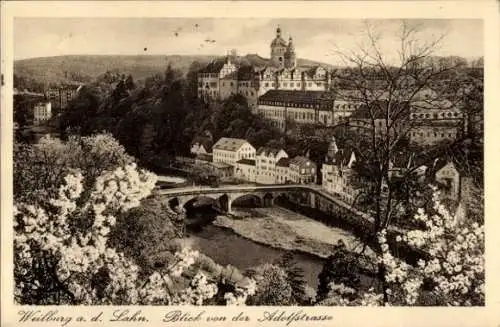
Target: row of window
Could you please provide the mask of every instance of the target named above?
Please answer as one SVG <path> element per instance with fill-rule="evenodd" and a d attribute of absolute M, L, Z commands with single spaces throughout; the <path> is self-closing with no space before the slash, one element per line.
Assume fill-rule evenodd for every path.
<path fill-rule="evenodd" d="M 439 138 L 443 138 L 447 137 L 449 138 L 456 137 L 456 133 L 442 133 L 432 132 L 434 133 L 428 132 L 427 133 L 421 132 L 413 132 L 412 135 L 413 137 L 417 137 L 417 136 L 421 138 L 424 137 L 431 138 L 429 137 Z"/>
<path fill-rule="evenodd" d="M 198 77 L 207 78 L 214 78 L 218 77 L 218 74 L 216 73 L 200 73 L 199 72 Z"/>
<path fill-rule="evenodd" d="M 290 102 L 277 101 L 259 100 L 259 104 L 273 106 L 285 107 L 304 108 L 313 108 L 320 109 L 321 104 L 317 103 L 318 104 L 289 103 Z"/>
<path fill-rule="evenodd" d="M 236 158 L 235 153 L 229 153 L 221 152 L 223 153 L 215 152 L 214 153 L 214 157 L 231 158 Z"/>
<path fill-rule="evenodd" d="M 288 112 L 288 117 L 291 118 L 298 120 L 302 120 L 315 121 L 315 116 L 314 112 Z M 285 113 L 286 112 L 277 110 L 269 111 L 271 110 L 260 109 L 261 113 L 266 117 L 277 118 L 284 118 Z M 324 115 L 322 117 L 324 118 L 325 122 L 327 121 L 327 117 L 328 116 Z"/>
<path fill-rule="evenodd" d="M 418 113 L 420 114 L 415 113 L 411 114 L 411 118 L 418 119 L 416 118 L 426 119 L 435 118 L 433 119 L 444 118 L 458 118 L 460 114 L 457 112 L 445 112 L 447 113 L 442 112 L 440 113 L 433 113 L 432 115 L 429 113 Z"/>

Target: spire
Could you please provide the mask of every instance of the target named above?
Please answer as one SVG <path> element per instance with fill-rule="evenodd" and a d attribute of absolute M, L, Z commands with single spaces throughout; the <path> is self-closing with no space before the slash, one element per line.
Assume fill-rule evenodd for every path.
<path fill-rule="evenodd" d="M 291 50 L 291 52 L 294 51 L 294 46 L 293 41 L 291 35 L 289 38 L 288 48 L 290 52 Z"/>
<path fill-rule="evenodd" d="M 332 136 L 332 139 L 329 145 L 327 155 L 327 161 L 335 162 L 333 161 L 335 161 L 336 154 L 337 154 L 339 150 L 336 144 L 335 137 Z"/>
<path fill-rule="evenodd" d="M 276 36 L 277 38 L 281 37 L 281 29 L 279 25 L 278 26 L 276 32 Z"/>

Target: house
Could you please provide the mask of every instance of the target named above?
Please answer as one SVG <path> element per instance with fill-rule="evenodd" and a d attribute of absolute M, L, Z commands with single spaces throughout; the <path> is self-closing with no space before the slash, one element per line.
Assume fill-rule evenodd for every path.
<path fill-rule="evenodd" d="M 297 184 L 309 184 L 316 183 L 317 177 L 317 167 L 315 163 L 307 157 L 301 156 L 297 156 L 289 161 L 289 179 L 292 183 Z"/>
<path fill-rule="evenodd" d="M 242 159 L 238 161 L 237 161 L 235 166 L 234 169 L 234 176 L 235 178 L 251 182 L 255 182 L 256 180 L 256 169 L 255 160 L 253 159 Z"/>
<path fill-rule="evenodd" d="M 233 177 L 234 171 L 234 167 L 231 165 L 221 162 L 210 162 L 208 164 L 215 175 L 219 176 L 221 178 L 228 178 Z"/>
<path fill-rule="evenodd" d="M 35 104 L 34 109 L 34 124 L 37 125 L 47 121 L 51 119 L 52 117 L 52 107 L 51 102 L 47 101 L 42 101 L 44 102 L 39 102 Z"/>
<path fill-rule="evenodd" d="M 366 135 L 372 135 L 374 132 L 376 137 L 381 137 L 383 138 L 388 135 L 394 135 L 394 133 L 401 133 L 405 128 L 409 128 L 408 124 L 410 112 L 410 107 L 407 102 L 395 103 L 389 106 L 389 102 L 385 100 L 380 100 L 376 101 L 373 101 L 370 105 L 362 104 L 348 117 L 349 125 L 353 130 Z M 389 119 L 386 118 L 389 112 Z"/>
<path fill-rule="evenodd" d="M 208 64 L 205 68 L 198 72 L 198 97 L 201 98 L 214 100 L 227 98 L 230 94 L 235 94 L 237 89 L 236 80 L 237 79 L 235 75 L 237 71 L 237 67 L 231 60 L 230 56 L 228 56 L 223 60 L 214 60 Z"/>
<path fill-rule="evenodd" d="M 452 142 L 456 140 L 461 134 L 463 129 L 462 121 L 453 122 L 437 121 L 428 121 L 426 122 L 422 122 L 417 125 L 413 126 L 409 134 L 410 138 L 410 142 L 414 144 L 425 145 L 435 145 L 444 142 Z"/>
<path fill-rule="evenodd" d="M 255 155 L 256 151 L 254 147 L 247 141 L 243 139 L 231 138 L 227 138 L 223 137 L 216 142 L 212 147 L 213 153 L 213 162 L 220 162 L 228 164 L 234 167 L 236 164 L 236 162 L 242 159 L 255 159 Z"/>
<path fill-rule="evenodd" d="M 191 151 L 190 149 L 191 154 L 195 155 L 202 154 L 207 154 L 209 153 L 203 144 L 199 142 L 195 142 L 191 147 Z"/>
<path fill-rule="evenodd" d="M 332 137 L 326 157 L 321 169 L 322 179 L 321 185 L 324 190 L 332 194 L 336 195 L 344 201 L 350 204 L 354 203 L 355 200 L 362 190 L 361 181 L 353 170 L 353 167 L 357 160 L 355 152 L 351 150 L 343 149 L 339 149 L 337 145 L 334 137 Z"/>
<path fill-rule="evenodd" d="M 287 121 L 292 121 L 298 124 L 318 124 L 328 126 L 334 125 L 334 98 L 330 93 L 322 91 L 304 91 L 282 90 L 271 90 L 259 97 L 257 112 L 267 119 L 271 121 L 273 125 L 283 131 L 287 129 Z"/>
<path fill-rule="evenodd" d="M 402 177 L 408 170 L 411 166 L 414 159 L 415 154 L 407 151 L 400 151 L 395 153 L 389 161 L 389 170 L 388 172 L 389 178 L 398 177 Z"/>
<path fill-rule="evenodd" d="M 280 159 L 279 159 L 277 163 L 276 164 L 276 184 L 285 184 L 290 182 L 289 169 L 290 160 L 288 157 L 284 157 Z"/>
<path fill-rule="evenodd" d="M 288 154 L 282 149 L 273 148 L 269 147 L 260 147 L 256 153 L 255 159 L 256 163 L 256 182 L 264 184 L 272 184 L 276 183 L 276 163 L 282 158 L 287 158 Z"/>
<path fill-rule="evenodd" d="M 458 203 L 465 199 L 466 201 L 468 198 L 468 193 L 472 184 L 472 178 L 468 172 L 463 167 L 452 160 L 438 160 L 434 167 L 435 175 L 435 181 L 440 191 L 441 198 L 450 200 Z"/>
<path fill-rule="evenodd" d="M 66 109 L 70 101 L 75 98 L 78 93 L 79 93 L 83 86 L 77 83 L 62 85 L 60 87 L 48 89 L 45 93 L 46 98 L 50 101 L 53 109 L 60 110 Z"/>

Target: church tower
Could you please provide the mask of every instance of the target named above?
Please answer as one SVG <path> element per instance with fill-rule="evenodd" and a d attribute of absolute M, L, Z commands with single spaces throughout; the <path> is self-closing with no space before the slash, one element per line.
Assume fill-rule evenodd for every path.
<path fill-rule="evenodd" d="M 270 46 L 271 50 L 271 62 L 275 65 L 279 67 L 284 67 L 285 62 L 285 58 L 284 57 L 287 50 L 287 46 L 286 41 L 282 38 L 281 33 L 281 29 L 278 25 L 276 32 L 276 36 L 274 40 L 272 41 Z"/>
<path fill-rule="evenodd" d="M 284 55 L 285 65 L 286 68 L 294 68 L 296 65 L 296 59 L 295 48 L 292 39 L 292 38 L 290 35 L 288 45 L 286 51 Z"/>
<path fill-rule="evenodd" d="M 331 141 L 329 144 L 328 150 L 327 154 L 325 158 L 325 163 L 335 164 L 336 162 L 336 157 L 339 150 L 334 136 L 333 135 Z"/>

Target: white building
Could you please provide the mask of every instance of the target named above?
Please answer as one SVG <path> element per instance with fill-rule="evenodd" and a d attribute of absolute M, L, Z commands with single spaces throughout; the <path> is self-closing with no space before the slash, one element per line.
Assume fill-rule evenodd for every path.
<path fill-rule="evenodd" d="M 256 151 L 254 147 L 247 141 L 243 139 L 229 138 L 223 138 L 219 139 L 212 147 L 213 155 L 213 161 L 226 163 L 233 166 L 236 166 L 236 162 L 242 159 L 255 159 Z"/>
<path fill-rule="evenodd" d="M 52 109 L 51 102 L 46 101 L 48 102 L 40 102 L 34 105 L 34 123 L 37 124 L 50 120 L 52 117 Z"/>
<path fill-rule="evenodd" d="M 236 94 L 237 88 L 236 81 L 237 83 L 237 68 L 231 60 L 229 56 L 227 56 L 224 61 L 219 60 L 213 61 L 198 73 L 198 95 L 200 98 L 211 99 L 223 99 L 228 97 L 232 94 Z"/>
<path fill-rule="evenodd" d="M 260 147 L 256 153 L 256 182 L 263 184 L 275 184 L 277 180 L 276 169 L 276 165 L 279 160 L 283 158 L 288 158 L 287 153 L 283 149 L 279 149 L 267 147 Z"/>
<path fill-rule="evenodd" d="M 316 183 L 317 177 L 317 169 L 316 165 L 313 161 L 306 157 L 302 156 L 297 156 L 289 161 L 289 173 L 288 173 L 290 181 L 295 184 L 311 184 Z"/>
<path fill-rule="evenodd" d="M 281 158 L 276 164 L 276 184 L 285 184 L 290 182 L 289 170 L 290 160 L 289 158 Z"/>
<path fill-rule="evenodd" d="M 354 151 L 349 151 L 339 150 L 337 146 L 334 138 L 332 138 L 325 161 L 322 166 L 322 186 L 327 192 L 339 196 L 344 201 L 350 204 L 354 202 L 361 189 L 353 185 L 357 182 L 357 178 L 352 168 L 356 161 L 356 157 Z"/>
<path fill-rule="evenodd" d="M 258 97 L 270 90 L 278 89 L 285 90 L 301 90 L 328 91 L 331 86 L 331 73 L 324 67 L 318 65 L 314 66 L 297 66 L 296 59 L 295 46 L 291 38 L 286 42 L 281 35 L 281 30 L 278 26 L 276 34 L 270 46 L 270 59 L 258 58 L 266 63 L 256 66 L 247 64 L 237 68 L 229 57 L 223 60 L 217 60 L 212 62 L 198 74 L 198 97 L 215 100 L 228 98 L 232 94 L 240 94 L 247 98 L 251 110 L 256 110 Z"/>
<path fill-rule="evenodd" d="M 203 144 L 199 143 L 200 142 L 195 142 L 191 147 L 191 151 L 190 149 L 191 154 L 196 155 L 201 155 L 199 154 L 205 155 L 209 153 Z"/>
<path fill-rule="evenodd" d="M 255 182 L 256 180 L 256 169 L 255 160 L 253 159 L 242 159 L 238 161 L 237 161 L 235 166 L 234 169 L 234 177 L 238 179 L 247 181 L 251 182 Z"/>

